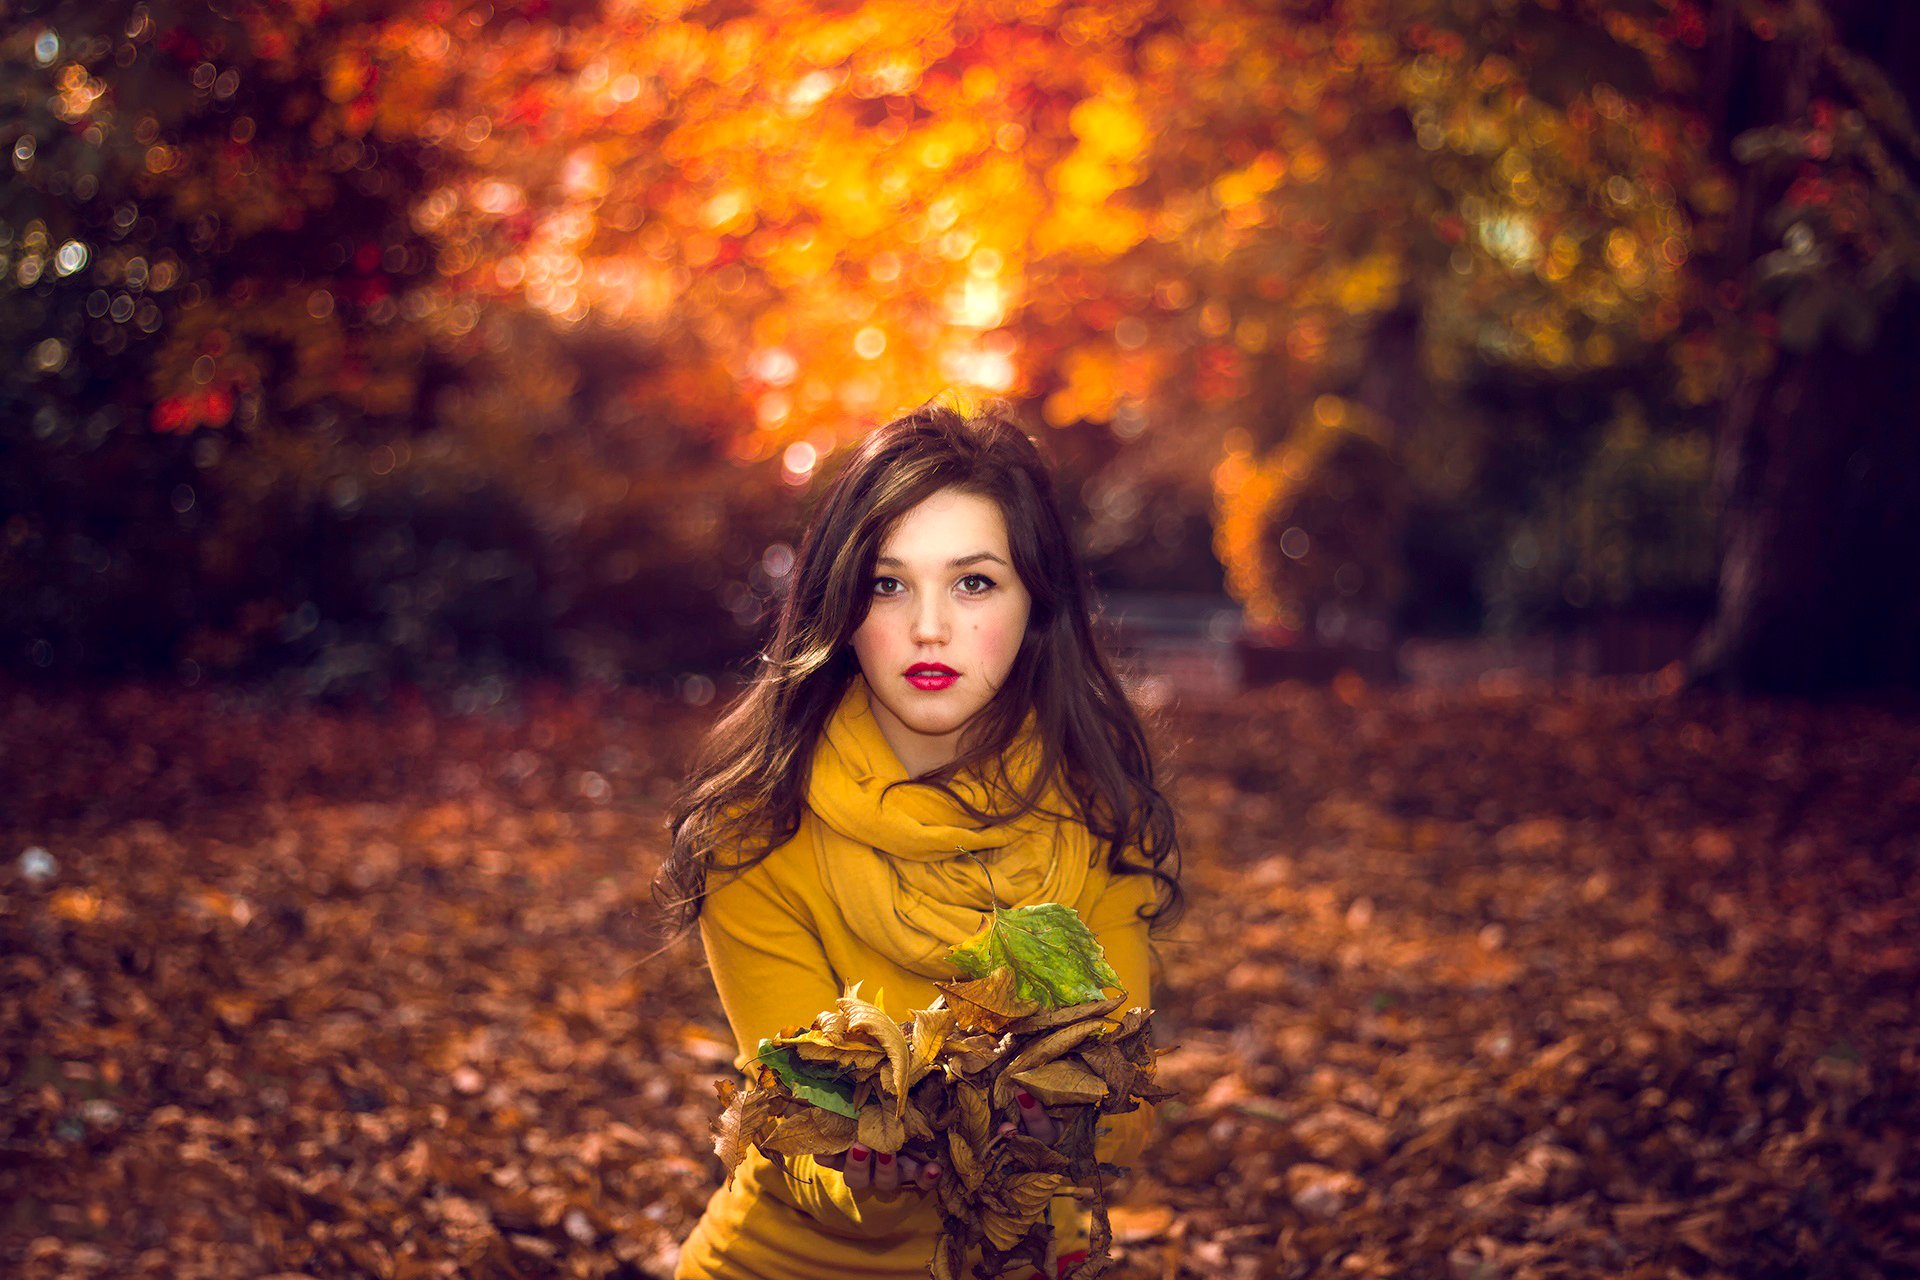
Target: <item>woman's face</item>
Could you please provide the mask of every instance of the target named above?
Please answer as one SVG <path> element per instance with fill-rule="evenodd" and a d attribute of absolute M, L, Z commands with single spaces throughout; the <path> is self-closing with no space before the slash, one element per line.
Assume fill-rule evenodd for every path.
<path fill-rule="evenodd" d="M 910 776 L 919 776 L 951 761 L 958 753 L 961 731 L 995 694 L 1010 672 L 1024 635 L 1031 604 L 1029 593 L 1013 569 L 1004 517 L 994 500 L 954 489 L 939 490 L 905 514 L 882 540 L 870 585 L 871 605 L 852 642 L 881 730 Z"/>

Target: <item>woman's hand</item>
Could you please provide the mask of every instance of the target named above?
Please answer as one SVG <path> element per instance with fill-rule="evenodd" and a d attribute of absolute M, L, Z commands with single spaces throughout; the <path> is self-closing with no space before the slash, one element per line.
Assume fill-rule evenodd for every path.
<path fill-rule="evenodd" d="M 909 1146 L 896 1155 L 872 1151 L 857 1143 L 845 1152 L 816 1156 L 816 1164 L 842 1171 L 850 1190 L 859 1193 L 872 1191 L 893 1192 L 911 1188 L 926 1192 L 935 1188 L 944 1171 L 939 1159 L 923 1147 Z M 1022 1089 L 1017 1095 L 1021 1129 L 1039 1141 L 1050 1143 L 1058 1137 L 1058 1124 L 1031 1095 Z M 1015 1132 L 1015 1123 L 1008 1121 L 999 1126 L 1002 1133 Z"/>

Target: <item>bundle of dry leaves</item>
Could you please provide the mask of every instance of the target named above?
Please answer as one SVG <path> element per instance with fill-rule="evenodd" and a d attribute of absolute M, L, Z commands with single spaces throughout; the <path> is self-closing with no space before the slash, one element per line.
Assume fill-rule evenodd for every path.
<path fill-rule="evenodd" d="M 730 1179 L 751 1144 L 773 1157 L 838 1153 L 858 1142 L 877 1151 L 940 1159 L 956 1176 L 940 1180 L 937 1193 L 943 1224 L 929 1268 L 936 1280 L 957 1280 L 970 1247 L 981 1247 L 975 1276 L 996 1276 L 1020 1261 L 1043 1268 L 1048 1242 L 1047 1205 L 1056 1194 L 1073 1194 L 1089 1203 L 1093 1224 L 1090 1254 L 1069 1276 L 1084 1280 L 1106 1269 L 1111 1238 L 1103 1182 L 1122 1171 L 1097 1159 L 1094 1142 L 1096 1118 L 1173 1096 L 1154 1084 L 1155 1052 L 1150 1043 L 1150 1008 L 1135 1007 L 1112 1019 L 1125 994 L 1055 1008 L 1017 993 L 1014 969 L 1000 966 L 981 979 L 938 984 L 942 994 L 902 1024 L 859 996 L 857 983 L 807 1029 L 793 1028 L 762 1042 L 744 1089 L 725 1079 L 715 1083 L 726 1110 L 715 1124 L 716 1148 Z M 1052 1112 L 1061 1134 L 1051 1146 L 1018 1131 L 1003 1133 L 996 1118 L 1016 1119 L 1015 1093 L 1023 1087 Z"/>

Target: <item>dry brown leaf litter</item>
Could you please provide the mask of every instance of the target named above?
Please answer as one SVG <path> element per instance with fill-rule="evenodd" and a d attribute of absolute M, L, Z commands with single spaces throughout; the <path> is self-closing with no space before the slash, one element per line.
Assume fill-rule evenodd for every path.
<path fill-rule="evenodd" d="M 1627 685 L 1450 692 L 1276 689 L 1170 720 L 1193 908 L 1162 950 L 1160 1080 L 1192 1103 L 1164 1105 L 1153 1144 L 1112 1213 L 1118 1276 L 1895 1276 L 1920 1268 L 1920 1037 L 1911 994 L 1920 984 L 1920 721 L 1884 708 L 1647 695 Z M 402 700 L 378 713 L 283 709 L 232 697 L 128 688 L 60 699 L 14 689 L 0 709 L 0 1117 L 0 1272 L 23 1275 L 664 1275 L 720 1171 L 708 1149 L 713 1077 L 734 1055 L 706 975 L 687 948 L 627 973 L 646 945 L 633 920 L 659 848 L 660 805 L 701 716 L 636 697 L 540 692 L 495 714 L 450 718 Z M 58 862 L 44 880 L 21 870 L 32 847 Z"/>

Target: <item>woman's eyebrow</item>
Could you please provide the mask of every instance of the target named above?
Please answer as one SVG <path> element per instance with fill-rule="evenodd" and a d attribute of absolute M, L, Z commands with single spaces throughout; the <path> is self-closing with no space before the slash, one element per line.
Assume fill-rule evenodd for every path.
<path fill-rule="evenodd" d="M 947 568 L 956 568 L 983 561 L 989 561 L 1005 565 L 1007 562 L 997 555 L 987 551 L 980 551 L 949 560 Z M 904 563 L 895 557 L 881 556 L 876 559 L 876 565 L 900 566 Z"/>

